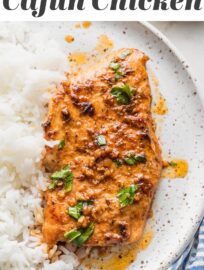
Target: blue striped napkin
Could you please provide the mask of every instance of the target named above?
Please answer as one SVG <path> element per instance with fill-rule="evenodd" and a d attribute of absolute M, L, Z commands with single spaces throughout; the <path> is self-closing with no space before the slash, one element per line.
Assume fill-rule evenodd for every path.
<path fill-rule="evenodd" d="M 182 255 L 168 270 L 204 270 L 204 218 L 194 238 Z"/>

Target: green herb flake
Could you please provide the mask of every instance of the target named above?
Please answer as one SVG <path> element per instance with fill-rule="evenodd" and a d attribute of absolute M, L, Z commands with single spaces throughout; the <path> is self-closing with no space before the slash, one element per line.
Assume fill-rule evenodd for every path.
<path fill-rule="evenodd" d="M 74 230 L 74 229 L 70 231 L 65 233 L 64 235 L 65 239 L 70 241 L 71 242 L 75 240 L 75 239 L 81 235 L 81 232 L 77 230 Z"/>
<path fill-rule="evenodd" d="M 130 156 L 125 158 L 124 159 L 125 163 L 129 165 L 135 165 L 136 163 L 134 156 Z"/>
<path fill-rule="evenodd" d="M 90 223 L 88 227 L 85 229 L 76 230 L 72 230 L 68 232 L 65 233 L 64 236 L 66 240 L 69 240 L 69 242 L 72 242 L 78 247 L 82 246 L 90 237 L 93 234 L 94 230 L 94 223 Z"/>
<path fill-rule="evenodd" d="M 142 154 L 138 155 L 132 155 L 134 154 L 127 156 L 129 157 L 124 158 L 124 162 L 129 165 L 134 165 L 140 163 L 144 163 L 146 162 L 146 158 L 145 155 Z"/>
<path fill-rule="evenodd" d="M 138 163 L 146 163 L 147 160 L 145 155 L 141 154 L 143 155 L 139 155 L 135 156 L 135 161 Z"/>
<path fill-rule="evenodd" d="M 106 144 L 106 138 L 102 135 L 98 135 L 97 138 L 97 144 L 100 146 L 105 146 Z"/>
<path fill-rule="evenodd" d="M 122 166 L 123 162 L 122 160 L 118 159 L 114 159 L 113 161 L 116 165 L 118 167 Z"/>
<path fill-rule="evenodd" d="M 77 203 L 74 207 L 70 207 L 68 208 L 68 212 L 69 216 L 70 216 L 76 219 L 77 220 L 82 216 L 83 204 L 83 202 L 81 202 Z"/>
<path fill-rule="evenodd" d="M 86 200 L 88 201 L 83 201 L 83 207 L 88 206 L 93 206 L 94 202 L 93 200 Z"/>
<path fill-rule="evenodd" d="M 63 168 L 63 169 L 52 174 L 51 177 L 52 181 L 49 187 L 49 189 L 53 189 L 56 188 L 58 181 L 63 181 L 64 183 L 64 187 L 66 192 L 70 192 L 72 190 L 73 178 L 73 174 L 70 169 L 69 165 L 68 165 Z"/>
<path fill-rule="evenodd" d="M 169 161 L 171 162 L 168 162 L 168 165 L 172 167 L 176 167 L 177 165 L 177 163 L 173 161 Z"/>
<path fill-rule="evenodd" d="M 56 172 L 51 175 L 51 179 L 62 180 L 66 178 L 70 173 L 71 171 L 69 165 L 65 166 L 62 170 Z"/>
<path fill-rule="evenodd" d="M 64 188 L 66 192 L 70 192 L 72 190 L 73 180 L 73 174 L 71 171 L 70 174 L 65 178 L 64 183 Z"/>
<path fill-rule="evenodd" d="M 122 104 L 126 104 L 130 103 L 131 99 L 134 94 L 134 90 L 127 84 L 121 84 L 123 85 L 114 86 L 111 91 L 111 93 L 116 99 L 118 103 Z"/>
<path fill-rule="evenodd" d="M 58 150 L 62 150 L 64 148 L 65 144 L 65 140 L 61 140 L 58 145 Z"/>
<path fill-rule="evenodd" d="M 127 51 L 122 52 L 119 57 L 122 59 L 124 59 L 129 55 L 131 54 L 130 50 L 125 50 Z"/>
<path fill-rule="evenodd" d="M 121 66 L 120 65 L 120 64 L 116 62 L 112 62 L 109 64 L 109 68 L 110 68 L 115 71 L 115 72 L 119 70 Z"/>
<path fill-rule="evenodd" d="M 91 206 L 93 205 L 93 201 L 92 200 L 89 200 L 85 201 L 81 201 L 77 203 L 74 207 L 68 207 L 67 213 L 70 214 L 68 215 L 76 219 L 77 221 L 83 214 L 83 208 L 86 206 Z"/>
<path fill-rule="evenodd" d="M 49 186 L 48 187 L 49 190 L 52 190 L 56 188 L 58 183 L 58 180 L 52 180 Z"/>
<path fill-rule="evenodd" d="M 124 188 L 119 191 L 117 195 L 118 199 L 119 199 L 120 207 L 122 208 L 128 206 L 126 205 L 130 205 L 133 204 L 134 200 L 134 197 L 136 192 L 139 188 L 139 186 L 137 185 L 131 185 L 130 187 Z"/>
<path fill-rule="evenodd" d="M 120 71 L 117 71 L 115 75 L 115 79 L 118 80 L 124 76 L 126 74 L 124 72 L 119 70 Z"/>
<path fill-rule="evenodd" d="M 74 239 L 74 243 L 77 247 L 81 247 L 90 237 L 93 234 L 94 230 L 94 223 L 90 223 L 88 227 L 84 230 L 82 231 L 80 236 Z"/>
<path fill-rule="evenodd" d="M 109 65 L 109 69 L 110 67 L 113 71 L 114 69 L 115 75 L 115 79 L 118 80 L 124 76 L 125 74 L 125 73 L 122 68 L 120 64 L 116 62 L 111 62 Z"/>

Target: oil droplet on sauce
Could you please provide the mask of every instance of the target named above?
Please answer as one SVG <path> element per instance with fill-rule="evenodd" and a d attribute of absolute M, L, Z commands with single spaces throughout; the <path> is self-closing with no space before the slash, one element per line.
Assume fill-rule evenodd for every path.
<path fill-rule="evenodd" d="M 74 41 L 74 37 L 70 35 L 66 35 L 68 36 L 65 36 L 65 41 L 69 43 L 72 43 Z"/>
<path fill-rule="evenodd" d="M 86 63 L 87 59 L 87 54 L 83 52 L 75 52 L 71 53 L 68 57 L 69 61 L 75 66 L 76 65 L 82 65 Z"/>
<path fill-rule="evenodd" d="M 189 165 L 188 167 L 188 162 L 184 160 L 176 159 L 171 160 L 173 161 L 165 161 L 164 164 L 164 168 L 162 172 L 162 177 L 164 178 L 168 178 L 172 179 L 177 178 L 184 178 L 188 173 Z"/>
<path fill-rule="evenodd" d="M 88 28 L 93 24 L 89 21 L 84 21 L 82 24 L 83 28 L 87 29 Z"/>
<path fill-rule="evenodd" d="M 146 249 L 149 245 L 153 237 L 153 235 L 152 231 L 147 231 L 149 232 L 146 232 L 138 243 L 129 245 L 127 246 L 120 247 L 115 250 L 117 248 L 106 248 L 104 252 L 102 248 L 101 252 L 99 249 L 93 249 L 93 250 L 89 256 L 83 260 L 82 265 L 86 267 L 88 269 L 93 269 L 114 270 L 124 270 L 132 263 L 133 263 L 136 258 L 138 253 L 141 251 Z"/>
<path fill-rule="evenodd" d="M 160 95 L 156 105 L 153 107 L 153 112 L 159 115 L 163 115 L 167 113 L 168 112 L 168 108 L 167 107 L 165 98 L 161 95 Z"/>
<path fill-rule="evenodd" d="M 108 50 L 113 48 L 113 42 L 107 35 L 103 34 L 104 35 L 99 36 L 98 41 L 96 45 L 96 49 L 99 53 L 103 53 L 107 51 Z"/>

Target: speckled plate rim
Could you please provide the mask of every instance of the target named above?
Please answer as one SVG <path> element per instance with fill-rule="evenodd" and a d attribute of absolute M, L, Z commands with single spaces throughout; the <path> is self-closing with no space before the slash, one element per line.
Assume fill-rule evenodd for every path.
<path fill-rule="evenodd" d="M 195 76 L 193 74 L 192 76 L 192 71 L 190 66 L 178 49 L 176 47 L 168 38 L 149 22 L 140 22 L 142 21 L 138 22 L 145 27 L 152 33 L 160 39 L 171 51 L 181 64 L 186 72 L 189 76 L 189 78 L 194 86 L 195 90 L 197 93 L 201 104 L 204 109 L 204 105 L 202 101 L 200 92 L 201 92 L 197 84 L 197 80 Z M 192 226 L 192 230 L 190 231 L 189 231 L 187 240 L 181 245 L 179 250 L 175 251 L 175 257 L 174 257 L 169 261 L 169 265 L 167 265 L 167 270 L 169 266 L 170 266 L 179 258 L 190 243 L 199 227 L 201 222 L 204 217 L 204 204 L 202 208 L 198 212 L 198 216 L 197 220 L 194 221 L 195 224 L 199 224 L 196 226 Z"/>

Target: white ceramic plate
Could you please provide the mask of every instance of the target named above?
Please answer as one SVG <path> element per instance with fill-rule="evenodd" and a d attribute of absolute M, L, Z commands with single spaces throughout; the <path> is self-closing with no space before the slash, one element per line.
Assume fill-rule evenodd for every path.
<path fill-rule="evenodd" d="M 64 49 L 66 53 L 75 50 L 89 51 L 95 47 L 98 36 L 105 33 L 114 41 L 115 49 L 122 47 L 135 47 L 145 52 L 151 59 L 148 64 L 148 68 L 154 71 L 160 83 L 160 88 L 162 93 L 167 100 L 169 112 L 164 118 L 160 134 L 159 133 L 164 158 L 170 156 L 184 159 L 188 161 L 190 168 L 187 177 L 183 179 L 170 180 L 166 179 L 162 180 L 156 195 L 153 207 L 154 218 L 148 222 L 153 229 L 154 233 L 154 237 L 151 243 L 147 249 L 139 254 L 136 260 L 130 267 L 130 269 L 137 269 L 154 270 L 167 269 L 170 264 L 180 255 L 194 234 L 202 218 L 204 211 L 204 184 L 203 180 L 204 170 L 204 115 L 201 103 L 194 83 L 188 71 L 185 63 L 180 57 L 168 40 L 161 35 L 158 31 L 148 24 L 143 24 L 136 22 L 129 23 L 121 22 L 103 22 L 93 23 L 90 29 L 77 29 L 73 27 L 73 23 L 65 22 L 67 23 L 34 23 L 28 24 L 32 31 L 38 31 L 43 28 L 48 30 L 53 37 L 53 34 L 60 43 L 64 42 Z M 75 42 L 71 44 L 67 44 L 62 40 L 66 34 L 72 34 L 75 38 Z"/>

